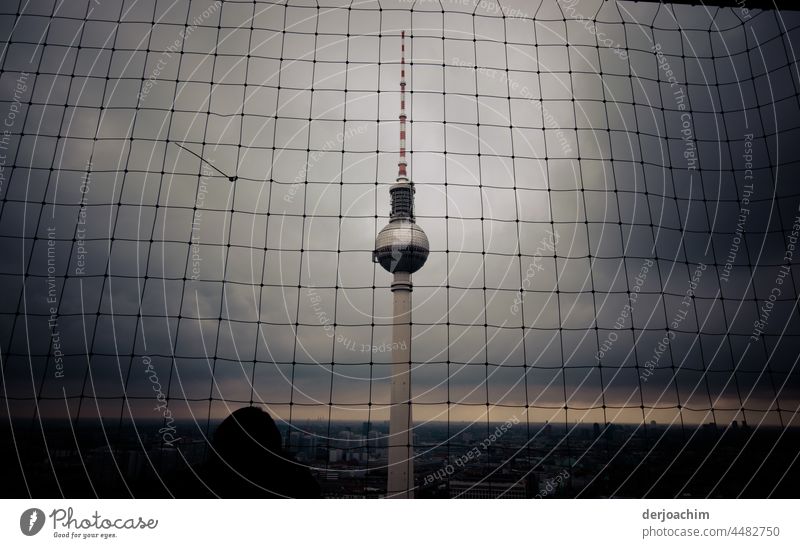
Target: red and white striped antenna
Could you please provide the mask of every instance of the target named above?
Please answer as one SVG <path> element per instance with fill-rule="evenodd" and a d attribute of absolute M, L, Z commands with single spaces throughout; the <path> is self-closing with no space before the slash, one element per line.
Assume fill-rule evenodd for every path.
<path fill-rule="evenodd" d="M 407 180 L 406 141 L 406 123 L 405 100 L 405 90 L 406 86 L 405 73 L 405 31 L 401 31 L 401 68 L 400 91 L 400 113 L 399 117 L 400 125 L 400 154 L 398 166 L 398 179 L 402 178 Z"/>

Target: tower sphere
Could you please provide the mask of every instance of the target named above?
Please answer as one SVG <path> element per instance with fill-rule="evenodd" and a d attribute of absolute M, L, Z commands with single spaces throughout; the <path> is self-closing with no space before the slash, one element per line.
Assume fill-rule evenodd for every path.
<path fill-rule="evenodd" d="M 424 231 L 414 222 L 410 218 L 394 218 L 378 233 L 373 254 L 373 261 L 381 264 L 384 269 L 391 273 L 400 272 L 414 273 L 420 269 L 425 263 L 429 254 L 429 241 Z"/>

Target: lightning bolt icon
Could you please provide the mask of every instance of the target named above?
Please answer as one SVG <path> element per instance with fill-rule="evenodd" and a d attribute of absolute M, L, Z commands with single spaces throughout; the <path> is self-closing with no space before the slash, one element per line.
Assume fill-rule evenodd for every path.
<path fill-rule="evenodd" d="M 38 516 L 38 512 L 35 510 L 33 510 L 30 516 L 29 528 L 29 532 L 30 532 L 37 521 Z"/>

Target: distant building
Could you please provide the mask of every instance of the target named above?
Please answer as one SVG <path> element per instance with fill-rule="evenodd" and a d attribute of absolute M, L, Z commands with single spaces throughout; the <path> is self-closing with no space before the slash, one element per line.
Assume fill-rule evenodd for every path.
<path fill-rule="evenodd" d="M 449 484 L 451 498 L 486 499 L 504 498 L 507 499 L 523 499 L 527 498 L 526 487 L 522 481 L 514 483 L 496 482 L 484 481 L 479 483 L 467 481 L 451 480 Z"/>

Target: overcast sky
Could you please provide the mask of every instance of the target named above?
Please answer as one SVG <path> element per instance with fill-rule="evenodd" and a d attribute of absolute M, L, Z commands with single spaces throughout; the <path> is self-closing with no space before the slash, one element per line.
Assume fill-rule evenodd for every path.
<path fill-rule="evenodd" d="M 400 30 L 407 30 L 410 173 L 416 185 L 416 218 L 432 243 L 428 263 L 413 278 L 413 388 L 417 420 L 472 420 L 489 413 L 493 421 L 527 414 L 532 421 L 568 421 L 732 421 L 791 423 L 800 401 L 798 267 L 786 259 L 797 212 L 798 67 L 793 60 L 798 14 L 620 2 L 503 2 L 506 19 L 495 2 L 380 2 L 318 2 L 271 3 L 151 0 L 46 1 L 1 4 L 3 37 L 0 115 L 4 120 L 0 223 L 0 330 L 5 390 L 15 416 L 33 416 L 33 394 L 56 398 L 42 403 L 42 414 L 63 416 L 65 394 L 72 413 L 81 394 L 102 396 L 80 413 L 120 416 L 125 392 L 137 417 L 153 418 L 153 381 L 143 361 L 150 360 L 177 416 L 225 416 L 225 400 L 265 402 L 280 418 L 388 418 L 391 327 L 390 276 L 370 260 L 375 235 L 388 219 L 388 187 L 397 175 Z M 675 337 L 659 352 L 670 325 Z M 695 299 L 681 303 L 693 286 Z"/>

